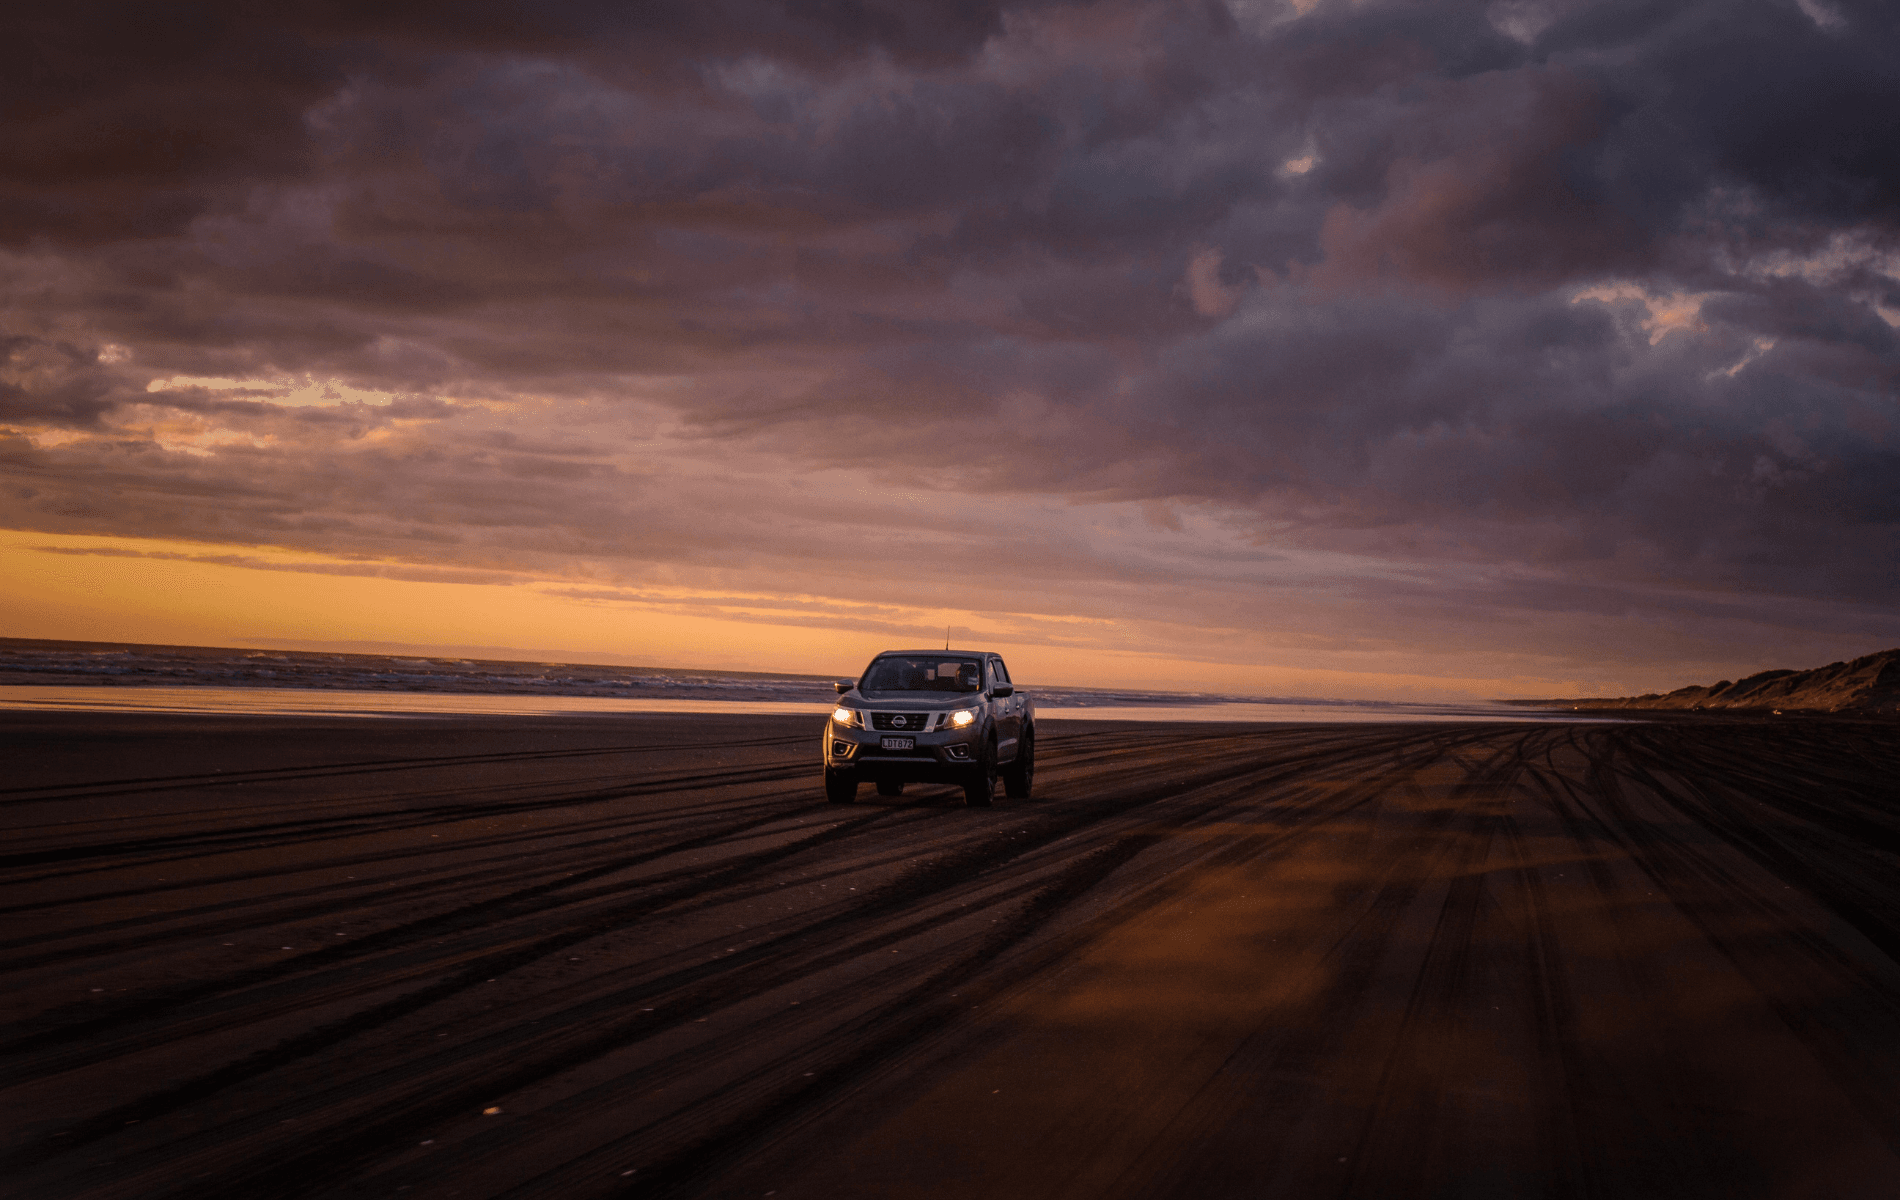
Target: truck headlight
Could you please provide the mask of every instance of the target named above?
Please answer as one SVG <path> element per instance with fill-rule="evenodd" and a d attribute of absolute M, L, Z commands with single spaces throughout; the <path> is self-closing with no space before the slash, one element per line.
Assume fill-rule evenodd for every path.
<path fill-rule="evenodd" d="M 862 712 L 840 706 L 834 709 L 831 715 L 833 722 L 844 728 L 863 728 Z"/>
<path fill-rule="evenodd" d="M 974 710 L 965 709 L 952 712 L 949 721 L 952 728 L 966 728 L 975 722 L 976 714 Z"/>

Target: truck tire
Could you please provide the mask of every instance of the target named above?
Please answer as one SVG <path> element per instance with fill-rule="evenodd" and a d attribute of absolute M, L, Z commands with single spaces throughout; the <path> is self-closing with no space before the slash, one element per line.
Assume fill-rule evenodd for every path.
<path fill-rule="evenodd" d="M 966 775 L 964 785 L 966 805 L 970 807 L 991 807 L 998 772 L 996 760 L 997 754 L 994 736 L 985 743 L 979 758 L 979 763 Z"/>
<path fill-rule="evenodd" d="M 855 775 L 827 770 L 824 777 L 824 783 L 826 798 L 831 804 L 849 804 L 855 801 L 858 784 Z"/>
<path fill-rule="evenodd" d="M 876 790 L 878 795 L 888 797 L 897 797 L 903 794 L 905 786 L 904 780 L 886 780 L 876 783 Z"/>
<path fill-rule="evenodd" d="M 1033 728 L 1025 730 L 1019 743 L 1017 757 L 1003 773 L 1003 779 L 1007 796 L 1014 799 L 1025 799 L 1030 796 L 1033 784 L 1035 739 Z"/>

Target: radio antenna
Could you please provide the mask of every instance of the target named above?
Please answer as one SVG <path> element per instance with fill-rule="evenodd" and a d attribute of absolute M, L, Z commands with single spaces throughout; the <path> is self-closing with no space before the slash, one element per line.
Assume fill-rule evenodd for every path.
<path fill-rule="evenodd" d="M 945 650 L 948 652 L 950 640 L 950 626 L 946 624 L 946 639 Z"/>

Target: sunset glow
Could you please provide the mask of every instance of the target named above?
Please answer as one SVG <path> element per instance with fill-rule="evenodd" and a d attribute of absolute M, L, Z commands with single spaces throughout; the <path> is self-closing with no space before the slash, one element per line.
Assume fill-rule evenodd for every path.
<path fill-rule="evenodd" d="M 1210 689 L 1242 693 L 1416 699 L 1473 697 L 1580 684 L 1525 677 L 1451 677 L 1359 670 L 1191 660 L 1167 652 L 1167 630 L 1112 622 L 940 609 L 903 610 L 807 596 L 714 594 L 677 588 L 609 588 L 563 580 L 415 568 L 411 565 L 327 558 L 261 546 L 233 555 L 228 547 L 181 542 L 0 534 L 0 602 L 38 637 L 94 641 L 101 626 L 121 630 L 123 641 L 384 653 L 450 653 L 473 656 L 850 675 L 882 647 L 930 641 L 923 627 L 963 642 L 994 646 L 1040 677 L 1098 686 Z"/>

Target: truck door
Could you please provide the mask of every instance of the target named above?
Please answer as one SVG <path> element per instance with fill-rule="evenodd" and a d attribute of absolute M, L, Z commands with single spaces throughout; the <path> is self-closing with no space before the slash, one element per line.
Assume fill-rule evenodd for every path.
<path fill-rule="evenodd" d="M 997 750 L 999 761 L 1008 762 L 1014 758 L 1021 733 L 1021 716 L 1024 700 L 1013 694 L 1006 698 L 992 701 L 998 741 Z M 991 690 L 998 685 L 1010 686 L 1011 682 L 1005 666 L 1000 658 L 991 658 L 989 662 Z"/>

